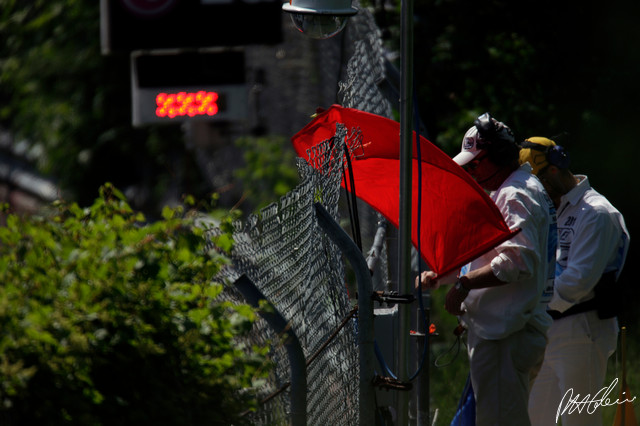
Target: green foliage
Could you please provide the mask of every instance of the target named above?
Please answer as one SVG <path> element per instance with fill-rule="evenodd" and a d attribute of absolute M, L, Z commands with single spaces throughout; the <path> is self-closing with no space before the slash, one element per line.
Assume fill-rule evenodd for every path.
<path fill-rule="evenodd" d="M 458 324 L 457 317 L 449 314 L 443 309 L 446 293 L 445 289 L 431 291 L 430 321 L 437 326 L 437 335 L 430 339 L 432 365 L 429 371 L 430 379 L 430 412 L 432 417 L 438 409 L 438 420 L 435 426 L 449 425 L 454 417 L 469 373 L 469 367 L 465 335 L 459 340 L 453 333 Z"/>
<path fill-rule="evenodd" d="M 251 137 L 241 138 L 236 141 L 237 146 L 244 150 L 245 166 L 234 171 L 234 176 L 242 182 L 245 196 L 255 208 L 260 208 L 276 201 L 297 185 L 299 181 L 297 170 L 295 166 L 295 160 L 296 156 L 289 143 L 283 136 L 267 136 L 265 137 Z"/>
<path fill-rule="evenodd" d="M 86 7 L 85 2 L 68 0 L 64 2 L 29 1 L 25 2 L 4 1 L 0 24 L 0 36 L 7 41 L 0 49 L 0 97 L 3 101 L 0 110 L 0 120 L 8 125 L 22 137 L 40 143 L 47 155 L 39 156 L 40 166 L 45 170 L 55 172 L 57 161 L 68 163 L 81 153 L 82 143 L 70 144 L 68 139 L 84 130 L 87 122 L 100 106 L 98 102 L 103 92 L 98 83 L 101 77 L 100 72 L 99 38 L 87 36 L 93 31 L 99 31 L 95 23 L 99 22 L 98 7 Z M 54 148 L 65 144 L 65 153 L 57 152 Z M 73 21 L 79 25 L 70 25 Z"/>
<path fill-rule="evenodd" d="M 85 425 L 168 424 L 240 424 L 237 415 L 257 404 L 251 392 L 252 382 L 265 377 L 265 349 L 244 347 L 239 338 L 250 329 L 256 315 L 250 307 L 217 300 L 223 286 L 210 280 L 226 261 L 225 250 L 230 248 L 230 235 L 223 233 L 213 249 L 206 250 L 203 226 L 195 226 L 197 215 L 182 208 L 165 208 L 162 220 L 147 224 L 143 215 L 132 210 L 117 189 L 108 184 L 101 188 L 100 195 L 90 207 L 82 208 L 75 204 L 56 203 L 47 214 L 39 217 L 7 216 L 6 227 L 0 228 L 0 398 L 0 424 L 81 424 Z"/>
<path fill-rule="evenodd" d="M 183 135 L 179 126 L 150 126 L 144 129 L 134 129 L 131 125 L 130 61 L 129 54 L 102 55 L 100 43 L 100 2 L 76 0 L 0 0 L 0 120 L 0 127 L 9 131 L 20 141 L 26 141 L 29 147 L 27 157 L 35 162 L 39 171 L 55 178 L 68 197 L 86 206 L 91 203 L 99 186 L 108 181 L 123 189 L 137 188 L 141 195 L 131 198 L 138 209 L 155 213 L 161 204 L 171 179 L 175 179 L 176 169 L 184 171 L 184 184 L 189 186 L 189 192 L 202 196 L 207 190 L 182 141 Z"/>

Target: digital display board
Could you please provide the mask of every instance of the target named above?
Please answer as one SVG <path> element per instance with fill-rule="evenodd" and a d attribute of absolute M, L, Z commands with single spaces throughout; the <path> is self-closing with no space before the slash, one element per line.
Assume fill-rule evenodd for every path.
<path fill-rule="evenodd" d="M 220 95 L 216 92 L 199 91 L 197 92 L 186 92 L 170 93 L 160 92 L 156 97 L 156 116 L 162 118 L 167 117 L 172 118 L 186 116 L 192 117 L 199 116 L 213 116 L 219 113 L 219 109 L 218 100 Z"/>
<path fill-rule="evenodd" d="M 149 54 L 138 52 L 131 55 L 132 96 L 132 121 L 134 126 L 158 123 L 178 123 L 191 120 L 226 121 L 242 120 L 246 118 L 248 97 L 245 81 L 244 52 L 240 50 L 224 51 L 204 52 Z"/>

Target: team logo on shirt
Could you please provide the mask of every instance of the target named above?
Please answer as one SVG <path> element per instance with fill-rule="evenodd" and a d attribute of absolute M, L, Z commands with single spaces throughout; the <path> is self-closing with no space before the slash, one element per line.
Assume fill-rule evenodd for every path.
<path fill-rule="evenodd" d="M 572 239 L 573 233 L 573 229 L 569 228 L 560 228 L 558 231 L 559 236 L 559 240 L 562 242 L 570 242 Z"/>

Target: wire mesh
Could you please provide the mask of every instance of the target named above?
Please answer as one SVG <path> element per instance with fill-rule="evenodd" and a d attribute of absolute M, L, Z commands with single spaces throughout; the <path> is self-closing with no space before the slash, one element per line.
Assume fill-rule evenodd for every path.
<path fill-rule="evenodd" d="M 390 118 L 392 111 L 391 104 L 380 89 L 379 84 L 386 78 L 383 64 L 384 58 L 384 51 L 381 38 L 381 33 L 372 15 L 368 10 L 361 8 L 356 16 L 352 18 L 349 24 L 349 32 L 353 47 L 353 53 L 348 62 L 347 69 L 347 77 L 345 81 L 339 83 L 339 98 L 342 106 L 357 109 Z"/>
<path fill-rule="evenodd" d="M 243 223 L 239 221 L 235 224 L 232 266 L 225 269 L 220 277 L 231 283 L 244 273 L 288 321 L 300 341 L 307 360 L 316 353 L 349 314 L 352 307 L 346 290 L 342 258 L 339 251 L 318 226 L 312 205 L 319 200 L 337 221 L 341 171 L 345 130 L 341 128 L 337 135 L 321 144 L 317 153 L 313 154 L 319 170 L 313 168 L 301 159 L 298 164 L 302 182 L 278 202 L 266 207 Z M 317 356 L 307 369 L 307 416 L 311 424 L 358 424 L 358 358 L 354 319 L 347 325 Z M 278 336 L 260 321 L 253 332 L 256 342 L 271 342 L 273 349 L 270 355 L 274 368 L 268 382 L 259 392 L 264 398 L 291 381 L 287 355 L 278 344 Z M 272 399 L 257 412 L 250 415 L 252 424 L 287 424 L 290 410 L 288 389 Z M 229 286 L 227 298 L 238 298 Z"/>
<path fill-rule="evenodd" d="M 359 425 L 358 395 L 359 367 L 356 320 L 352 318 L 321 352 L 321 347 L 348 316 L 352 308 L 346 284 L 345 269 L 340 252 L 319 227 L 314 215 L 313 202 L 320 202 L 335 220 L 339 219 L 340 184 L 344 162 L 345 143 L 351 156 L 356 157 L 363 141 L 359 129 L 347 129 L 338 124 L 335 136 L 315 146 L 309 154 L 313 167 L 299 158 L 297 166 L 302 181 L 295 189 L 244 222 L 235 223 L 232 263 L 218 278 L 230 283 L 244 273 L 290 323 L 302 346 L 306 358 L 317 355 L 307 368 L 307 418 L 310 425 Z M 391 105 L 377 85 L 384 77 L 382 41 L 372 15 L 364 8 L 351 21 L 347 42 L 352 55 L 347 64 L 347 81 L 339 83 L 339 93 L 343 106 L 359 109 L 387 117 L 391 117 Z M 249 423 L 257 425 L 278 425 L 290 423 L 290 397 L 288 389 L 281 390 L 291 380 L 287 355 L 275 334 L 263 320 L 257 320 L 251 338 L 253 342 L 272 345 L 270 358 L 274 366 L 269 378 L 259 391 L 260 399 L 268 399 L 257 412 L 248 414 Z M 374 227 L 382 218 L 370 209 L 361 210 L 364 225 Z M 228 285 L 223 297 L 241 302 L 241 297 Z M 386 256 L 381 266 L 386 270 Z"/>

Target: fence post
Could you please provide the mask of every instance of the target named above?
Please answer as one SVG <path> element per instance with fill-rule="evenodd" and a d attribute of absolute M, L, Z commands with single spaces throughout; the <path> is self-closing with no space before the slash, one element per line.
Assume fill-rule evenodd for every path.
<path fill-rule="evenodd" d="M 324 208 L 321 204 L 315 202 L 314 206 L 319 225 L 339 248 L 351 265 L 356 276 L 358 291 L 358 337 L 360 370 L 359 383 L 359 425 L 368 426 L 375 424 L 375 415 L 376 409 L 373 382 L 375 373 L 374 366 L 374 334 L 372 288 L 372 284 L 370 271 L 361 251 L 346 233 Z"/>
<path fill-rule="evenodd" d="M 250 279 L 244 273 L 233 283 L 236 287 L 251 306 L 258 307 L 261 300 L 265 302 L 272 308 L 268 311 L 261 310 L 260 314 L 276 333 L 286 336 L 284 344 L 288 355 L 291 371 L 290 399 L 291 409 L 291 426 L 306 426 L 307 422 L 306 401 L 307 389 L 306 362 L 303 350 L 297 337 L 286 320 L 266 298 Z"/>

